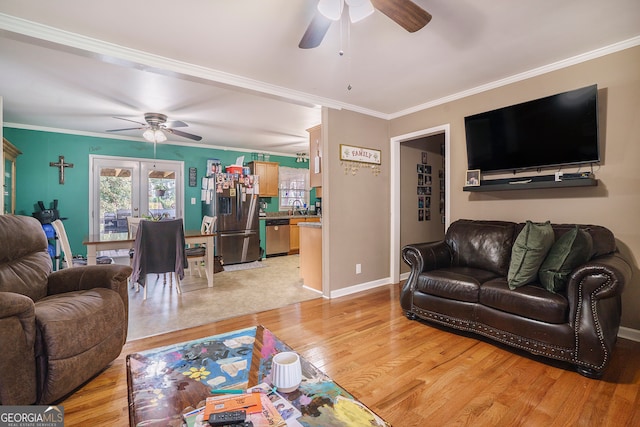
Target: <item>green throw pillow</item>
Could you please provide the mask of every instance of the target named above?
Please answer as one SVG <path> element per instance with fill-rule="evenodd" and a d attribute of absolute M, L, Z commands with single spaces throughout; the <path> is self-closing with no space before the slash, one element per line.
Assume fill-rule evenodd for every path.
<path fill-rule="evenodd" d="M 509 288 L 513 290 L 536 280 L 538 276 L 538 270 L 546 257 L 555 240 L 553 229 L 549 221 L 541 224 L 528 221 L 517 237 L 513 246 L 507 280 Z"/>
<path fill-rule="evenodd" d="M 591 235 L 577 226 L 560 237 L 552 247 L 540 268 L 539 273 L 540 283 L 548 290 L 555 293 L 560 292 L 564 290 L 571 272 L 577 267 L 587 262 L 590 258 L 593 245 Z"/>

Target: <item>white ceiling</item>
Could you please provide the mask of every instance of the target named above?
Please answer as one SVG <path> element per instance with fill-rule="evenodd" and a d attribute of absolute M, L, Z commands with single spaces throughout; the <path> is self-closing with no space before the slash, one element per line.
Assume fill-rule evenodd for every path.
<path fill-rule="evenodd" d="M 145 112 L 157 112 L 190 124 L 181 130 L 203 136 L 202 145 L 289 154 L 308 150 L 306 129 L 320 123 L 320 105 L 351 110 L 390 119 L 438 103 L 640 43 L 640 1 L 636 0 L 455 0 L 412 0 L 434 16 L 430 24 L 412 35 L 379 12 L 358 23 L 335 22 L 318 49 L 303 50 L 296 47 L 315 11 L 317 0 L 269 0 L 111 1 L 61 0 L 42 2 L 3 0 L 0 5 L 0 95 L 4 100 L 4 122 L 9 126 L 50 129 L 111 137 L 105 130 L 130 127 L 131 123 L 113 118 L 117 116 L 142 121 Z M 118 133 L 128 139 L 141 136 L 138 131 Z M 192 144 L 190 140 L 172 136 L 171 141 Z"/>

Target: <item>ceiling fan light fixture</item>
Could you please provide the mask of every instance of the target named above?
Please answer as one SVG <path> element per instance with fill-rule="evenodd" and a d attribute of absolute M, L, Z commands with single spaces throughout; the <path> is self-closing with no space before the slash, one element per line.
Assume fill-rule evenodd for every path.
<path fill-rule="evenodd" d="M 335 21 L 339 20 L 342 14 L 343 9 L 344 5 L 344 0 L 319 0 L 317 8 L 320 13 L 327 18 L 331 20 Z"/>
<path fill-rule="evenodd" d="M 355 23 L 360 21 L 373 14 L 375 10 L 370 0 L 346 0 L 349 7 L 349 15 L 351 23 Z"/>
<path fill-rule="evenodd" d="M 143 137 L 147 140 L 151 142 L 163 142 L 167 140 L 167 138 L 165 134 L 159 129 L 148 129 L 143 133 Z"/>

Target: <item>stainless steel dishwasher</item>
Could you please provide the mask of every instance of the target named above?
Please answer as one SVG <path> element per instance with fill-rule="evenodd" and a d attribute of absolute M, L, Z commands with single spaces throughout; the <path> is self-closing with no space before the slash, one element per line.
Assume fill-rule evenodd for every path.
<path fill-rule="evenodd" d="M 286 255 L 289 251 L 290 228 L 289 219 L 283 219 L 266 219 L 266 256 Z"/>

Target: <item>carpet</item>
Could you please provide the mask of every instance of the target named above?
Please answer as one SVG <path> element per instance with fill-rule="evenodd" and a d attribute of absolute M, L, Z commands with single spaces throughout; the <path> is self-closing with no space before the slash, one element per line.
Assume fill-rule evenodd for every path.
<path fill-rule="evenodd" d="M 179 296 L 174 287 L 163 286 L 161 282 L 149 285 L 147 300 L 143 300 L 143 292 L 129 289 L 129 317 L 128 340 L 132 340 L 209 323 L 233 317 L 282 307 L 299 302 L 322 297 L 320 293 L 303 287 L 303 282 L 299 275 L 299 255 L 266 258 L 261 263 L 264 268 L 257 268 L 234 271 L 223 271 L 214 275 L 214 283 L 212 288 L 207 287 L 205 278 L 200 278 L 197 274 L 187 275 L 181 283 L 183 293 Z"/>
<path fill-rule="evenodd" d="M 225 271 L 239 271 L 252 269 L 266 267 L 266 263 L 262 261 L 252 261 L 254 262 L 242 263 L 241 264 L 223 265 L 224 272 Z"/>

